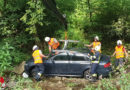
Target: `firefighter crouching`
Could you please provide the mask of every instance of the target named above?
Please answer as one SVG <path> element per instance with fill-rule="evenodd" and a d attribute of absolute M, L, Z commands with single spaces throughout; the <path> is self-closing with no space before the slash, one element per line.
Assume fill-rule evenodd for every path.
<path fill-rule="evenodd" d="M 100 55 L 101 53 L 100 53 L 100 49 L 102 48 L 100 46 L 96 46 L 94 51 L 94 56 L 92 57 L 92 66 L 91 66 L 91 70 L 90 72 L 92 76 L 92 81 L 96 81 L 96 78 L 97 78 L 97 73 L 96 72 L 97 72 L 97 68 L 99 64 L 99 61 L 100 61 Z M 95 57 L 94 57 L 95 56 Z"/>
<path fill-rule="evenodd" d="M 33 54 L 32 54 L 34 61 L 35 67 L 35 71 L 39 72 L 35 75 L 34 79 L 35 78 L 38 82 L 39 81 L 41 76 L 44 72 L 43 58 L 44 56 L 45 58 L 48 57 L 43 54 L 42 55 L 42 51 L 38 49 L 40 48 L 36 45 L 34 45 L 33 48 Z"/>

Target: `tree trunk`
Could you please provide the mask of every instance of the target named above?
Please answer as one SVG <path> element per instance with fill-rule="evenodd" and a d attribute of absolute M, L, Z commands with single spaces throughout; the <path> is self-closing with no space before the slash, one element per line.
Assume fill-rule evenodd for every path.
<path fill-rule="evenodd" d="M 87 1 L 87 2 L 89 10 L 89 14 L 90 22 L 92 22 L 92 14 L 91 7 L 90 0 Z"/>
<path fill-rule="evenodd" d="M 4 0 L 4 7 L 6 7 L 7 1 L 8 0 Z"/>

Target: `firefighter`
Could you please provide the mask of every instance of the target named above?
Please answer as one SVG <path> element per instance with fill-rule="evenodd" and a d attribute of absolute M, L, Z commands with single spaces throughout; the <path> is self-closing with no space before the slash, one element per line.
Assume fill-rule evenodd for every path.
<path fill-rule="evenodd" d="M 45 37 L 45 41 L 48 42 L 49 47 L 49 51 L 51 54 L 52 50 L 60 49 L 58 48 L 60 48 L 60 44 L 57 40 L 56 38 Z"/>
<path fill-rule="evenodd" d="M 92 61 L 91 72 L 90 72 L 92 76 L 92 81 L 96 81 L 97 76 L 97 72 L 96 74 L 97 70 L 96 72 L 98 65 L 99 65 L 100 57 L 100 53 L 99 49 L 100 51 L 100 46 L 96 46 L 94 50 L 94 56 L 92 57 Z"/>
<path fill-rule="evenodd" d="M 124 57 L 128 58 L 126 57 L 128 57 L 128 53 L 127 53 L 125 48 L 122 44 L 122 41 L 120 40 L 117 41 L 117 47 L 116 45 L 115 50 L 112 56 L 115 56 L 116 54 L 116 58 L 115 65 L 117 70 L 119 70 L 119 68 L 123 66 L 124 62 Z"/>
<path fill-rule="evenodd" d="M 42 51 L 38 49 L 40 48 L 36 45 L 34 45 L 32 49 L 33 49 L 33 54 L 32 54 L 34 61 L 35 67 L 35 71 L 37 71 L 37 73 L 34 78 L 38 81 L 39 81 L 41 76 L 44 72 L 43 58 L 43 57 L 46 58 L 48 57 L 43 54 L 42 55 Z"/>
<path fill-rule="evenodd" d="M 94 53 L 96 45 L 97 46 L 99 46 L 100 47 L 99 52 L 101 53 L 101 42 L 99 41 L 99 37 L 97 36 L 94 37 L 94 43 L 93 41 L 90 45 L 86 45 L 84 46 L 91 47 L 92 47 L 91 52 L 93 52 Z"/>

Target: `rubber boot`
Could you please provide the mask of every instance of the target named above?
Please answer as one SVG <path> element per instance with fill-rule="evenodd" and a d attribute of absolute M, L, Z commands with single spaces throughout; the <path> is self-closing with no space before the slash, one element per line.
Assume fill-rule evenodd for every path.
<path fill-rule="evenodd" d="M 39 73 L 34 77 L 36 81 L 40 81 L 41 79 L 41 73 Z"/>
<path fill-rule="evenodd" d="M 96 77 L 92 76 L 92 80 L 90 81 L 95 82 L 96 82 Z"/>

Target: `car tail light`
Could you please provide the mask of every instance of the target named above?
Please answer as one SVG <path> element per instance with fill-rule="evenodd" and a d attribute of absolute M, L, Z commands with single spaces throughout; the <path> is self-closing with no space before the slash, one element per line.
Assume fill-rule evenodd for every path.
<path fill-rule="evenodd" d="M 111 63 L 110 62 L 106 64 L 105 63 L 104 68 L 105 68 L 109 67 Z"/>

